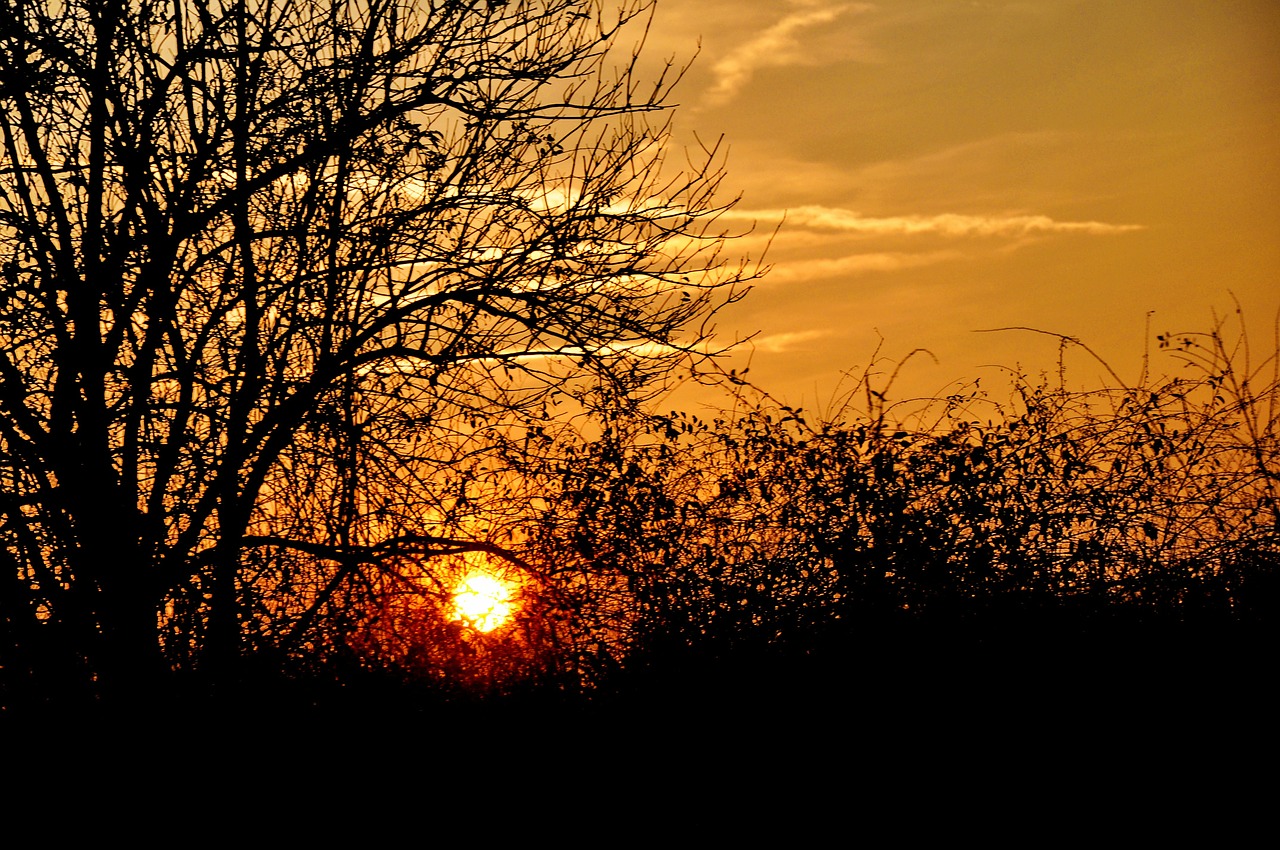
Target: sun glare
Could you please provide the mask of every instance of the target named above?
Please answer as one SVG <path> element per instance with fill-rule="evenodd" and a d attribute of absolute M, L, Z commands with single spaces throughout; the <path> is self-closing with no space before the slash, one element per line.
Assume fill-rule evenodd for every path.
<path fill-rule="evenodd" d="M 471 573 L 462 580 L 454 590 L 452 620 L 461 621 L 480 632 L 489 632 L 503 625 L 510 619 L 513 612 L 512 589 L 509 584 L 486 573 Z"/>

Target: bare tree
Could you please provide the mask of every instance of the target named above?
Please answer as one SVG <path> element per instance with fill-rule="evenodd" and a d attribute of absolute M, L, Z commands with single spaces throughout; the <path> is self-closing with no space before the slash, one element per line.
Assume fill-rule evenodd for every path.
<path fill-rule="evenodd" d="M 654 0 L 12 0 L 0 7 L 0 444 L 1 660 L 12 688 L 35 676 L 63 676 L 92 688 L 145 683 L 171 664 L 226 667 L 248 648 L 300 648 L 322 619 L 344 615 L 336 600 L 383 580 L 396 563 L 441 552 L 499 551 L 491 535 L 458 523 L 469 477 L 489 448 L 518 430 L 600 397 L 633 399 L 684 355 L 704 350 L 714 309 L 739 295 L 752 269 L 724 260 L 715 196 L 722 164 L 714 149 L 677 173 L 665 167 L 665 105 L 676 69 L 643 82 L 636 73 L 638 49 L 621 40 Z"/>

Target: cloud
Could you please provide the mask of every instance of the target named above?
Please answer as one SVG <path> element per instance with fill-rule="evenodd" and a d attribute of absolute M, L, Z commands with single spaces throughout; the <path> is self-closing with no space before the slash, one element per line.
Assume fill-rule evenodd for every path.
<path fill-rule="evenodd" d="M 781 67 L 810 62 L 809 57 L 800 49 L 796 35 L 804 29 L 831 22 L 850 10 L 862 11 L 872 8 L 870 4 L 856 4 L 846 3 L 829 6 L 823 4 L 822 0 L 793 0 L 794 10 L 754 38 L 742 44 L 718 61 L 712 68 L 715 81 L 706 97 L 713 104 L 722 105 L 733 98 L 747 84 L 758 69 L 768 67 Z"/>
<path fill-rule="evenodd" d="M 891 252 L 856 254 L 836 258 L 804 260 L 781 262 L 774 266 L 763 280 L 764 284 L 808 281 L 836 277 L 844 277 L 917 268 L 963 259 L 966 255 L 955 251 L 935 251 L 918 253 Z"/>
<path fill-rule="evenodd" d="M 865 217 L 850 210 L 820 206 L 802 206 L 786 210 L 732 210 L 724 214 L 726 218 L 771 221 L 776 221 L 785 216 L 787 226 L 850 233 L 887 236 L 929 234 L 953 237 L 980 236 L 1018 237 L 1051 233 L 1075 233 L 1093 235 L 1108 235 L 1142 230 L 1145 226 L 1133 224 L 1114 224 L 1095 221 L 1059 221 L 1043 215 L 1012 214 L 1008 215 L 971 215 L 947 213 L 927 216 Z"/>
<path fill-rule="evenodd" d="M 555 348 L 538 349 L 512 348 L 490 356 L 482 356 L 475 359 L 490 364 L 509 362 L 522 362 L 561 359 L 581 359 L 589 356 L 598 358 L 627 357 L 638 359 L 654 359 L 689 353 L 707 353 L 708 345 L 684 346 L 652 342 L 618 342 L 585 348 L 580 346 L 566 345 Z"/>
<path fill-rule="evenodd" d="M 781 353 L 793 350 L 798 346 L 815 339 L 830 335 L 830 331 L 814 330 L 778 333 L 754 337 L 741 345 L 751 347 L 754 351 L 764 353 Z"/>

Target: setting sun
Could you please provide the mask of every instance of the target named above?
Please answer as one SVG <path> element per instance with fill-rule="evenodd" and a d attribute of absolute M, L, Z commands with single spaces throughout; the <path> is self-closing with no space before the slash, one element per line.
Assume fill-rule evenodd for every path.
<path fill-rule="evenodd" d="M 454 590 L 452 620 L 462 621 L 479 632 L 490 632 L 506 623 L 514 612 L 511 600 L 512 590 L 509 584 L 486 573 L 472 573 L 463 579 Z"/>

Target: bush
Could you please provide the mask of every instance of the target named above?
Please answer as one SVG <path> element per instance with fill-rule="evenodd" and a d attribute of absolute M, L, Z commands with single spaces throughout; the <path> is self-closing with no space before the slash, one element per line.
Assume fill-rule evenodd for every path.
<path fill-rule="evenodd" d="M 784 406 L 734 376 L 732 407 L 710 422 L 682 413 L 614 422 L 600 437 L 551 454 L 571 459 L 546 472 L 544 507 L 529 537 L 527 559 L 558 564 L 554 578 L 575 595 L 576 662 L 590 679 L 613 668 L 704 669 L 741 659 L 796 658 L 846 649 L 962 641 L 965 646 L 1057 646 L 1068 652 L 1156 634 L 1198 635 L 1206 640 L 1241 629 L 1267 629 L 1275 619 L 1279 530 L 1276 358 L 1251 366 L 1243 334 L 1231 341 L 1220 322 L 1203 334 L 1162 335 L 1159 342 L 1180 369 L 1174 376 L 1074 391 L 1064 380 L 1016 374 L 1008 400 L 995 401 L 975 386 L 909 407 L 886 401 L 892 380 L 869 368 L 832 411 L 818 418 Z"/>

